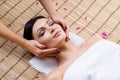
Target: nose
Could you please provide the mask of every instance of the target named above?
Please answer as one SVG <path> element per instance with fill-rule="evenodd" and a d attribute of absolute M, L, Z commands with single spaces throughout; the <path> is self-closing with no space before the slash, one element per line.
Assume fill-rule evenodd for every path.
<path fill-rule="evenodd" d="M 49 27 L 47 28 L 50 33 L 53 33 L 56 29 L 56 27 Z"/>
<path fill-rule="evenodd" d="M 54 29 L 53 29 L 49 32 L 52 33 L 56 30 Z"/>

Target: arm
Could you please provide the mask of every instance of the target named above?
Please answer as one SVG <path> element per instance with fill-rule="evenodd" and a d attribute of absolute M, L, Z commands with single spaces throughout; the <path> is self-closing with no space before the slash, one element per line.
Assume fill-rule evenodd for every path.
<path fill-rule="evenodd" d="M 47 80 L 63 80 L 63 72 L 60 70 L 57 70 L 50 72 L 46 78 L 44 79 Z"/>
<path fill-rule="evenodd" d="M 2 37 L 7 39 L 13 42 L 14 42 L 22 47 L 26 48 L 28 50 L 36 56 L 39 57 L 43 58 L 52 54 L 54 55 L 58 54 L 54 52 L 58 52 L 59 51 L 55 48 L 42 50 L 46 47 L 35 40 L 27 40 L 19 36 L 15 33 L 10 30 L 4 25 L 0 22 L 0 37 Z M 41 54 L 44 53 L 46 54 Z"/>
<path fill-rule="evenodd" d="M 19 45 L 23 47 L 25 47 L 25 45 L 24 44 L 28 41 L 23 38 L 19 36 L 10 30 L 4 25 L 0 22 L 0 37 L 2 37 L 7 39 L 13 42 L 14 42 Z"/>
<path fill-rule="evenodd" d="M 51 0 L 39 0 L 40 2 L 46 10 L 51 18 L 54 18 L 52 17 L 56 16 L 56 12 L 53 5 Z"/>

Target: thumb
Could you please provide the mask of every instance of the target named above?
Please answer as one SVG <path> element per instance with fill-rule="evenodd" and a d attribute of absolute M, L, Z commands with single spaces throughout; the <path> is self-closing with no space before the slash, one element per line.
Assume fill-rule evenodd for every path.
<path fill-rule="evenodd" d="M 61 22 L 61 25 L 64 31 L 66 32 L 67 26 L 66 28 L 67 24 L 65 22 Z"/>

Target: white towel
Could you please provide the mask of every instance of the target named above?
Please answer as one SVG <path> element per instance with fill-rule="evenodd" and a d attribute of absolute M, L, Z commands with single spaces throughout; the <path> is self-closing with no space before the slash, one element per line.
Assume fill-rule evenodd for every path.
<path fill-rule="evenodd" d="M 73 63 L 68 69 L 65 73 L 64 76 L 63 80 L 120 80 L 120 45 L 117 44 L 110 41 L 105 40 L 101 40 L 96 43 L 91 47 L 81 56 L 74 62 Z"/>
<path fill-rule="evenodd" d="M 31 66 L 37 70 L 46 74 L 47 74 L 51 71 L 55 69 L 58 65 L 57 60 L 55 58 L 49 59 L 50 58 L 42 59 L 35 57 L 33 57 L 29 62 Z M 77 47 L 80 47 L 84 42 L 84 40 L 75 34 L 70 32 L 70 37 L 69 35 L 70 39 L 70 43 L 71 43 Z"/>

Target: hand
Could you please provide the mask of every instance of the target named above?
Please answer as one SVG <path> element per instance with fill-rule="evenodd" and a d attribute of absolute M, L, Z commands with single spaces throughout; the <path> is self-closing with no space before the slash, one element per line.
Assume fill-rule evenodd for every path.
<path fill-rule="evenodd" d="M 46 49 L 46 46 L 45 46 L 41 44 L 35 40 L 27 40 L 24 46 L 26 46 L 24 47 L 36 56 L 40 58 L 42 58 L 54 56 L 58 55 L 59 52 L 57 48 Z"/>
<path fill-rule="evenodd" d="M 55 23 L 57 23 L 61 25 L 66 34 L 66 41 L 70 40 L 69 39 L 69 26 L 67 24 L 66 20 L 60 16 L 59 15 L 55 15 L 52 19 Z"/>

